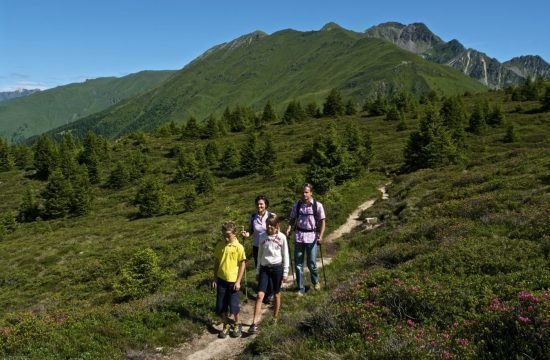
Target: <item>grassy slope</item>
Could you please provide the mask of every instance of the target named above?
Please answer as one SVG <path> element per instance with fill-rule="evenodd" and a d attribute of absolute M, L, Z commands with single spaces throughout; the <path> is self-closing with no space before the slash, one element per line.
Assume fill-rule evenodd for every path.
<path fill-rule="evenodd" d="M 292 30 L 283 30 L 236 47 L 229 46 L 221 47 L 189 65 L 160 87 L 144 95 L 82 120 L 68 127 L 82 134 L 90 127 L 97 132 L 111 137 L 115 137 L 140 129 L 150 130 L 167 121 L 184 122 L 192 115 L 201 120 L 211 113 L 221 114 L 226 107 L 245 103 L 260 111 L 269 99 L 278 111 L 282 112 L 290 100 L 299 99 L 303 104 L 315 100 L 319 105 L 333 87 L 339 89 L 344 96 L 353 98 L 359 103 L 364 102 L 367 96 L 380 91 L 385 92 L 394 87 L 410 89 L 423 93 L 431 89 L 449 94 L 481 91 L 485 88 L 477 82 L 450 68 L 428 62 L 413 54 L 381 40 L 362 38 L 357 34 L 341 29 L 330 31 L 299 32 Z"/>
<path fill-rule="evenodd" d="M 537 112 L 538 104 L 525 104 L 523 113 L 514 110 L 517 103 L 505 103 L 506 116 L 517 128 L 521 140 L 515 143 L 503 144 L 504 128 L 490 129 L 486 135 L 469 137 L 468 159 L 464 165 L 432 170 L 428 169 L 397 177 L 389 188 L 390 200 L 379 203 L 362 216 L 383 218 L 384 226 L 371 232 L 357 232 L 340 241 L 340 253 L 327 270 L 331 289 L 298 303 L 292 296 L 285 298 L 285 314 L 279 326 L 266 328 L 250 347 L 247 355 L 283 359 L 308 358 L 312 357 L 353 359 L 378 358 L 547 358 L 550 335 L 547 322 L 550 315 L 549 218 L 550 161 L 548 143 L 550 114 Z M 503 101 L 501 92 L 486 95 L 493 101 Z"/>
<path fill-rule="evenodd" d="M 0 104 L 0 136 L 6 137 L 14 141 L 23 138 L 39 134 L 102 110 L 124 99 L 141 94 L 157 85 L 172 75 L 175 71 L 144 71 L 119 78 L 112 77 L 89 80 L 85 82 L 66 85 L 44 91 L 25 97 L 8 102 Z"/>
<path fill-rule="evenodd" d="M 135 185 L 118 192 L 96 187 L 96 202 L 93 213 L 83 217 L 26 224 L 0 241 L 0 348 L 5 354 L 45 358 L 65 357 L 76 358 L 121 357 L 130 350 L 177 344 L 204 328 L 203 323 L 210 315 L 214 294 L 208 290 L 211 251 L 221 222 L 230 218 L 244 225 L 256 194 L 267 193 L 272 199 L 272 211 L 286 213 L 280 202 L 288 195 L 284 185 L 304 167 L 294 162 L 310 139 L 336 120 L 322 119 L 289 126 L 272 124 L 265 130 L 272 135 L 280 163 L 278 176 L 268 179 L 256 176 L 233 179 L 217 178 L 216 194 L 199 198 L 199 208 L 194 212 L 135 220 L 136 208 L 129 204 L 135 193 Z M 417 172 L 397 178 L 390 189 L 391 200 L 372 210 L 369 216 L 385 214 L 386 226 L 374 232 L 353 234 L 339 244 L 341 256 L 327 269 L 330 288 L 340 284 L 340 292 L 362 299 L 372 286 L 379 286 L 387 295 L 400 289 L 392 286 L 392 279 L 399 278 L 409 287 L 418 287 L 421 298 L 403 298 L 404 311 L 423 327 L 426 323 L 442 329 L 456 319 L 480 319 L 487 302 L 495 295 L 505 301 L 515 298 L 518 290 L 539 291 L 549 286 L 547 260 L 543 257 L 545 245 L 528 232 L 544 230 L 537 214 L 548 214 L 548 113 L 529 113 L 537 104 L 526 104 L 522 113 L 513 112 L 517 103 L 505 103 L 506 116 L 516 125 L 521 141 L 511 144 L 502 144 L 503 129 L 491 129 L 485 137 L 469 137 L 470 151 L 466 165 Z M 410 353 L 411 339 L 402 337 L 381 320 L 371 334 L 353 322 L 359 312 L 345 313 L 355 303 L 331 290 L 298 300 L 293 294 L 285 294 L 282 323 L 277 328 L 266 327 L 251 348 L 252 354 L 278 358 L 300 358 L 313 353 L 320 356 L 362 357 L 370 351 L 362 345 L 379 330 L 378 343 L 368 343 L 375 355 L 390 357 Z M 122 304 L 114 304 L 113 285 L 119 277 L 119 269 L 135 252 L 146 247 L 154 248 L 169 279 L 158 292 L 146 298 Z M 372 167 L 379 170 L 394 169 L 400 165 L 402 149 L 410 131 L 415 128 L 417 120 L 408 118 L 409 131 L 395 132 L 395 123 L 388 123 L 380 117 L 368 118 L 360 115 L 347 119 L 372 133 L 376 158 Z M 334 190 L 323 198 L 330 216 L 329 230 L 337 227 L 358 204 L 377 195 L 376 186 L 386 181 L 382 173 L 373 172 Z M 147 154 L 152 158 L 153 172 L 168 182 L 175 167 L 175 159 L 165 157 L 173 146 L 181 144 L 190 150 L 205 141 L 183 141 L 175 137 L 166 138 L 148 137 Z M 40 190 L 45 184 L 26 179 L 21 172 L 0 173 L 4 191 L 0 195 L 0 212 L 17 208 L 23 193 L 22 181 Z M 113 162 L 138 149 L 131 140 L 123 139 L 114 147 Z M 247 134 L 232 134 L 218 141 L 221 149 L 228 142 L 242 144 Z M 168 184 L 168 190 L 181 204 L 183 191 L 188 185 Z M 408 319 L 401 314 L 390 317 L 392 326 Z M 503 101 L 501 93 L 489 93 L 494 101 Z M 397 314 L 402 307 L 392 308 L 390 303 L 386 306 Z M 303 324 L 321 324 L 322 328 L 308 327 Z M 375 314 L 365 314 L 366 318 L 376 319 Z M 463 292 L 464 284 L 475 284 Z M 335 333 L 322 332 L 334 327 Z M 307 336 L 311 328 L 315 336 Z"/>

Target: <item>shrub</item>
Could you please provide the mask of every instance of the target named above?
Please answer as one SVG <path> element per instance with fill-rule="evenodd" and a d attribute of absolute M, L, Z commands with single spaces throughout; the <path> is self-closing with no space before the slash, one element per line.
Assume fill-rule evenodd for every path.
<path fill-rule="evenodd" d="M 159 265 L 159 258 L 152 249 L 148 248 L 137 252 L 132 257 L 120 270 L 120 278 L 114 286 L 117 300 L 124 301 L 139 298 L 155 292 L 162 284 L 167 275 L 163 273 Z"/>

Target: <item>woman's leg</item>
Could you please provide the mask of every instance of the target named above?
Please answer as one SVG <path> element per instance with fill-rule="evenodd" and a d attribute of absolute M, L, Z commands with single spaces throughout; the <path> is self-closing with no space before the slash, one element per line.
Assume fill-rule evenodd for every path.
<path fill-rule="evenodd" d="M 279 292 L 274 295 L 274 318 L 276 319 L 278 318 L 281 304 L 281 293 Z"/>

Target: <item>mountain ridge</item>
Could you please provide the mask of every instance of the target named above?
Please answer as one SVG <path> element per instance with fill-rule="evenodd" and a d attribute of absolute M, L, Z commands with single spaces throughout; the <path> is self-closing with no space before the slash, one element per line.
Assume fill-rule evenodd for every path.
<path fill-rule="evenodd" d="M 522 84 L 528 76 L 550 78 L 550 65 L 538 55 L 527 55 L 516 57 L 502 63 L 482 52 L 471 48 L 467 49 L 456 39 L 446 42 L 436 35 L 423 23 L 416 23 L 405 25 L 398 22 L 385 22 L 371 27 L 365 30 L 365 36 L 383 39 L 391 42 L 402 48 L 413 52 L 431 61 L 450 66 L 479 81 L 489 87 L 495 89 Z"/>

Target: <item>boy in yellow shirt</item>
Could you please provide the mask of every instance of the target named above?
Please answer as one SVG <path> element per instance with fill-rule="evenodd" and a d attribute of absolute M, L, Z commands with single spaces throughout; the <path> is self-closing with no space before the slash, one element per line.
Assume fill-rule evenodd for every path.
<path fill-rule="evenodd" d="M 246 264 L 246 257 L 244 247 L 239 242 L 236 236 L 236 225 L 232 222 L 222 224 L 222 231 L 225 241 L 217 244 L 214 255 L 214 279 L 212 282 L 212 288 L 217 289 L 216 306 L 216 313 L 223 318 L 224 323 L 223 328 L 217 337 L 224 338 L 229 334 L 232 337 L 240 337 L 242 334 L 242 325 L 239 318 L 240 306 L 240 298 L 239 293 L 240 287 L 240 283 L 244 273 Z M 230 314 L 234 315 L 234 325 L 230 326 Z"/>

